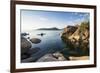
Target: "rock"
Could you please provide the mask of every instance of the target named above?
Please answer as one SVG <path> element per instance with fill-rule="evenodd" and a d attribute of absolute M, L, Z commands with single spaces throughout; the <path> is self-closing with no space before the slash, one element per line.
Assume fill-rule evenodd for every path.
<path fill-rule="evenodd" d="M 78 41 L 80 37 L 80 31 L 79 33 L 80 28 L 78 26 L 78 28 L 73 34 L 68 37 L 68 40 L 69 38 L 72 42 L 72 40 Z M 75 41 L 73 41 L 73 42 L 74 42 Z"/>
<path fill-rule="evenodd" d="M 29 33 L 21 33 L 21 36 L 25 36 L 30 34 Z"/>
<path fill-rule="evenodd" d="M 84 55 L 89 55 L 89 25 L 88 27 L 89 23 L 85 22 L 86 23 L 82 23 L 78 26 L 69 26 L 63 29 L 65 30 L 63 31 L 61 37 L 64 42 L 68 47 L 68 49 L 69 47 L 71 51 L 75 51 L 77 54 L 77 55 L 81 55 L 79 56 Z"/>
<path fill-rule="evenodd" d="M 46 33 L 41 33 L 39 34 L 36 35 L 42 36 L 46 35 Z"/>
<path fill-rule="evenodd" d="M 31 54 L 25 53 L 23 54 L 21 54 L 21 60 L 25 59 L 31 56 L 29 55 Z"/>
<path fill-rule="evenodd" d="M 78 57 L 70 56 L 69 59 L 72 60 L 89 60 L 89 56 L 84 56 Z"/>
<path fill-rule="evenodd" d="M 30 37 L 27 37 L 27 39 L 30 39 Z"/>
<path fill-rule="evenodd" d="M 59 60 L 62 61 L 66 60 L 67 59 L 63 56 L 64 55 L 59 52 L 57 52 L 53 54 L 54 57 Z"/>
<path fill-rule="evenodd" d="M 56 61 L 65 61 L 67 59 L 59 52 L 58 52 L 51 54 L 47 54 L 42 57 L 39 59 L 38 58 L 38 62 L 43 62 Z"/>
<path fill-rule="evenodd" d="M 76 31 L 78 27 L 74 26 L 68 26 L 66 27 L 65 27 L 63 32 L 61 34 L 62 38 L 64 35 L 66 37 L 67 35 L 67 37 L 71 35 Z"/>
<path fill-rule="evenodd" d="M 34 57 L 29 57 L 20 61 L 23 63 L 34 62 L 35 58 L 34 60 Z"/>
<path fill-rule="evenodd" d="M 37 47 L 36 47 L 34 48 L 29 49 L 26 53 L 21 54 L 21 58 L 22 60 L 27 58 L 32 57 L 30 56 L 36 53 L 41 49 Z"/>
<path fill-rule="evenodd" d="M 32 45 L 31 44 L 26 38 L 22 37 L 21 38 L 21 54 L 27 53 L 28 52 Z"/>
<path fill-rule="evenodd" d="M 49 62 L 54 61 L 58 61 L 58 59 L 56 59 L 56 58 L 51 55 L 53 54 L 47 54 L 45 55 L 36 61 L 39 62 Z"/>
<path fill-rule="evenodd" d="M 31 48 L 28 52 L 28 54 L 32 55 L 33 54 L 38 53 L 36 52 L 40 51 L 40 48 L 36 47 L 35 48 Z"/>
<path fill-rule="evenodd" d="M 34 38 L 30 39 L 31 42 L 35 44 L 37 44 L 41 42 L 41 40 L 37 38 Z"/>
<path fill-rule="evenodd" d="M 58 60 L 60 61 L 64 61 L 67 60 L 63 57 L 58 57 Z"/>

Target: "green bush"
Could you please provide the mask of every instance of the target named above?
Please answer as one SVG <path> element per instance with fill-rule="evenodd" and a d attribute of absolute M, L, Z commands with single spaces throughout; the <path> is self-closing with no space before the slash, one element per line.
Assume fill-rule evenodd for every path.
<path fill-rule="evenodd" d="M 89 21 L 87 22 L 85 21 L 81 23 L 80 28 L 81 33 L 82 32 L 86 30 L 87 28 L 89 31 Z"/>

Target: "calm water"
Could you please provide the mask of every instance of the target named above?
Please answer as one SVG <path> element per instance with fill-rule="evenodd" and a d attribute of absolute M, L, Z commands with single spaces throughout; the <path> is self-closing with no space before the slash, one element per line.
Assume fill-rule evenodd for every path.
<path fill-rule="evenodd" d="M 60 36 L 60 33 L 63 31 L 61 30 L 36 30 L 28 32 L 30 34 L 26 37 L 35 38 L 37 38 L 41 40 L 41 42 L 37 44 L 33 44 L 32 42 L 32 48 L 40 48 L 40 51 L 35 54 L 33 54 L 33 57 L 37 57 L 38 58 L 48 53 L 53 53 L 58 51 L 62 51 L 65 47 L 65 46 Z M 37 34 L 41 34 L 42 33 L 46 34 L 42 36 Z"/>
<path fill-rule="evenodd" d="M 33 30 L 35 31 L 31 31 L 29 32 L 30 36 L 29 34 L 30 38 L 38 38 L 42 41 L 40 43 L 36 44 L 32 44 L 32 47 L 37 47 L 41 49 L 42 50 L 44 50 L 48 52 L 55 52 L 63 49 L 64 47 L 64 42 L 63 44 L 62 40 L 60 36 L 60 32 L 61 34 L 62 30 Z M 43 33 L 45 34 L 42 36 L 37 34 L 40 34 Z"/>

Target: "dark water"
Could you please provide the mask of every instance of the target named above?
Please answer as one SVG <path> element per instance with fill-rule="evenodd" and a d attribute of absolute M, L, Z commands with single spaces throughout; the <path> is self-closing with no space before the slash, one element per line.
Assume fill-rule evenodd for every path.
<path fill-rule="evenodd" d="M 41 40 L 41 42 L 37 44 L 32 43 L 29 39 L 30 43 L 31 42 L 32 46 L 31 50 L 33 48 L 41 49 L 37 52 L 32 54 L 31 56 L 33 61 L 31 62 L 35 62 L 40 58 L 46 54 L 51 53 L 57 52 L 61 52 L 65 47 L 65 45 L 63 41 L 62 40 L 60 35 L 63 30 L 33 30 L 35 31 L 30 31 L 26 32 L 30 34 L 24 37 L 27 37 L 25 38 L 29 37 L 30 39 L 33 38 L 37 38 Z M 40 35 L 42 33 L 45 35 Z M 24 63 L 24 60 L 23 61 Z"/>
<path fill-rule="evenodd" d="M 33 30 L 35 31 L 30 31 L 29 33 L 29 37 L 32 38 L 37 38 L 41 40 L 41 42 L 37 44 L 33 44 L 32 42 L 32 46 L 33 48 L 37 47 L 41 49 L 41 52 L 42 50 L 44 54 L 48 53 L 52 53 L 58 51 L 62 51 L 60 50 L 64 49 L 65 46 L 61 38 L 60 33 L 63 31 L 61 30 Z M 42 33 L 43 33 L 45 34 L 43 35 L 38 35 Z"/>

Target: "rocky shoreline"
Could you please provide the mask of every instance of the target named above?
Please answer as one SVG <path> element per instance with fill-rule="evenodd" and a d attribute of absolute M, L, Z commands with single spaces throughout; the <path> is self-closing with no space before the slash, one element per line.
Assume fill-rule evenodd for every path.
<path fill-rule="evenodd" d="M 87 22 L 83 22 L 85 23 L 81 23 L 81 25 L 69 26 L 65 27 L 63 31 L 59 36 L 61 36 L 62 41 L 66 44 L 66 48 L 63 48 L 62 51 L 57 51 L 53 53 L 48 53 L 42 56 L 43 57 L 39 56 L 37 58 L 37 54 L 35 53 L 40 53 L 38 52 L 42 50 L 41 49 L 37 47 L 32 47 L 32 44 L 37 44 L 41 42 L 42 40 L 38 38 L 31 38 L 29 37 L 28 39 L 23 36 L 28 35 L 30 35 L 25 33 L 21 35 L 24 35 L 22 36 L 21 37 L 21 62 L 42 62 L 57 61 L 63 61 L 78 60 L 88 60 L 89 58 L 89 25 L 88 27 L 89 23 Z"/>
<path fill-rule="evenodd" d="M 46 54 L 40 58 L 38 60 L 38 56 L 37 59 L 35 56 L 33 59 L 33 56 L 31 56 L 40 51 L 40 48 L 37 47 L 33 48 L 32 45 L 26 38 L 22 37 L 21 38 L 21 58 L 22 62 L 34 62 L 34 61 L 38 62 L 42 62 L 55 61 L 63 61 L 68 60 L 63 56 L 64 55 L 59 52 L 51 53 Z M 31 42 L 35 44 L 41 43 L 40 42 L 41 40 L 37 38 L 34 38 L 30 39 Z"/>
<path fill-rule="evenodd" d="M 22 36 L 21 39 L 21 60 L 31 57 L 31 55 L 36 53 L 36 52 L 40 51 L 40 48 L 36 47 L 33 48 L 31 42 L 35 44 L 41 43 L 39 42 L 42 40 L 35 38 L 30 39 L 30 41 L 26 38 Z"/>

